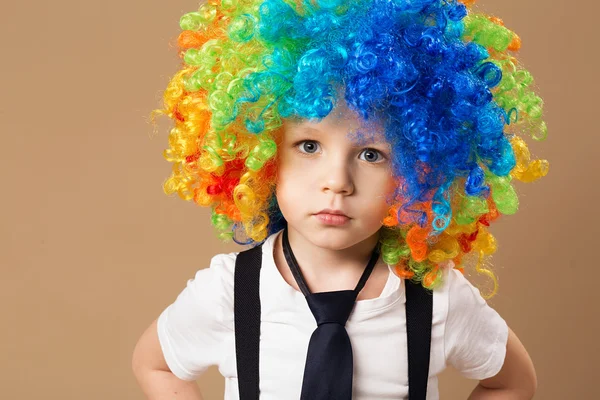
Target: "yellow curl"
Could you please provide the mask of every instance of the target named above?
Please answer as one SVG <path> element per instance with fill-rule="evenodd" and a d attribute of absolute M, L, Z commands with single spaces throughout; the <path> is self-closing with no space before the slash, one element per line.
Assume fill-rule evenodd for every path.
<path fill-rule="evenodd" d="M 547 175 L 549 171 L 549 164 L 547 160 L 537 160 L 531 161 L 530 153 L 527 145 L 523 139 L 515 135 L 510 141 L 514 150 L 516 159 L 516 166 L 511 172 L 512 177 L 520 181 L 528 183 L 536 180 Z"/>
<path fill-rule="evenodd" d="M 486 275 L 488 277 L 493 280 L 494 287 L 491 293 L 486 295 L 482 294 L 482 297 L 487 300 L 493 297 L 497 292 L 498 288 L 498 284 L 497 279 L 494 273 L 487 269 L 482 266 L 483 265 L 484 251 L 480 251 L 477 264 L 475 270 L 480 274 Z"/>

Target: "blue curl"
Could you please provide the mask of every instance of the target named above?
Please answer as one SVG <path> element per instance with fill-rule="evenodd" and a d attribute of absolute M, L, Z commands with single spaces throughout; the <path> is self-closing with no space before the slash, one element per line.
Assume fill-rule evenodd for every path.
<path fill-rule="evenodd" d="M 470 196 L 482 196 L 487 198 L 490 190 L 489 186 L 485 185 L 485 175 L 483 170 L 478 164 L 474 164 L 470 172 L 467 179 L 465 185 L 465 193 Z"/>

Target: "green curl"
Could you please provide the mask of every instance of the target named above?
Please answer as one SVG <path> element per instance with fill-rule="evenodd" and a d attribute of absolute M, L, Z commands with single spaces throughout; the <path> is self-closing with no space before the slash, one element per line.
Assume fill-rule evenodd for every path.
<path fill-rule="evenodd" d="M 458 225 L 467 225 L 477 220 L 480 216 L 489 212 L 489 208 L 486 200 L 478 196 L 464 196 L 461 201 L 455 214 L 455 219 Z"/>
<path fill-rule="evenodd" d="M 469 15 L 464 18 L 464 35 L 471 37 L 473 37 L 473 41 L 483 46 L 493 48 L 497 51 L 504 52 L 508 48 L 514 37 L 514 33 L 506 28 L 491 21 L 486 17 L 481 15 Z"/>
<path fill-rule="evenodd" d="M 500 177 L 490 174 L 486 177 L 486 181 L 490 184 L 492 197 L 496 205 L 499 212 L 506 215 L 512 215 L 517 212 L 519 203 L 517 194 L 511 183 L 512 177 L 510 176 Z"/>
<path fill-rule="evenodd" d="M 251 153 L 245 161 L 245 165 L 250 169 L 254 171 L 261 169 L 266 162 L 276 154 L 277 150 L 277 145 L 274 140 L 269 139 L 265 139 L 255 146 Z"/>

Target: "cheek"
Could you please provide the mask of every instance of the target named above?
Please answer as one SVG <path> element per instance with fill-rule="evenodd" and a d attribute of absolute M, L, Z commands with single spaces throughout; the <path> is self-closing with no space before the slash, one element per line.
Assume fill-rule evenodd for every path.
<path fill-rule="evenodd" d="M 399 186 L 400 184 L 398 180 L 390 174 L 390 177 L 389 175 L 387 183 L 386 194 L 387 194 L 391 196 L 394 192 Z"/>
<path fill-rule="evenodd" d="M 281 196 L 288 199 L 293 196 L 305 194 L 305 190 L 310 184 L 310 178 L 311 174 L 306 173 L 308 165 L 303 165 L 301 160 L 287 159 L 283 158 L 278 165 L 277 182 L 276 181 L 277 190 L 281 192 Z"/>
<path fill-rule="evenodd" d="M 373 205 L 374 210 L 379 214 L 386 214 L 390 206 L 392 196 L 397 186 L 396 180 L 389 174 L 388 174 L 380 180 L 376 188 L 373 192 L 373 195 L 376 200 L 376 204 Z"/>
<path fill-rule="evenodd" d="M 284 171 L 280 170 L 276 184 L 275 193 L 279 207 L 284 217 L 289 218 L 290 211 L 297 207 L 297 201 L 293 200 L 299 198 L 298 189 L 298 182 L 294 182 L 292 178 Z"/>
<path fill-rule="evenodd" d="M 397 184 L 391 173 L 387 170 L 383 171 L 377 171 L 374 173 L 370 171 L 360 176 L 360 180 L 356 182 L 367 191 L 377 197 L 389 195 L 393 192 L 397 185 Z"/>

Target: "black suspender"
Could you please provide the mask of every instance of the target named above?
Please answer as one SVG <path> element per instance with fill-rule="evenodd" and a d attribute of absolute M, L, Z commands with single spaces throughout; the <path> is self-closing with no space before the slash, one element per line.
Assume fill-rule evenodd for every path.
<path fill-rule="evenodd" d="M 259 290 L 260 270 L 262 262 L 262 244 L 251 249 L 239 253 L 236 259 L 234 278 L 234 319 L 236 354 L 240 400 L 259 400 L 259 348 L 261 313 Z"/>
<path fill-rule="evenodd" d="M 262 263 L 262 244 L 251 249 L 239 253 L 236 259 L 234 278 L 234 319 L 237 366 L 240 400 L 259 400 L 259 350 L 261 311 L 259 294 L 260 270 Z M 426 400 L 426 395 L 429 371 L 432 317 L 433 294 L 424 289 L 421 284 L 416 284 L 408 280 L 404 280 L 406 287 L 406 313 L 408 356 L 409 400 Z"/>
<path fill-rule="evenodd" d="M 408 362 L 409 400 L 425 400 L 426 396 L 429 371 L 432 318 L 433 295 L 429 292 L 419 283 L 413 283 L 412 281 L 405 279 L 406 301 L 405 305 L 406 311 Z"/>

